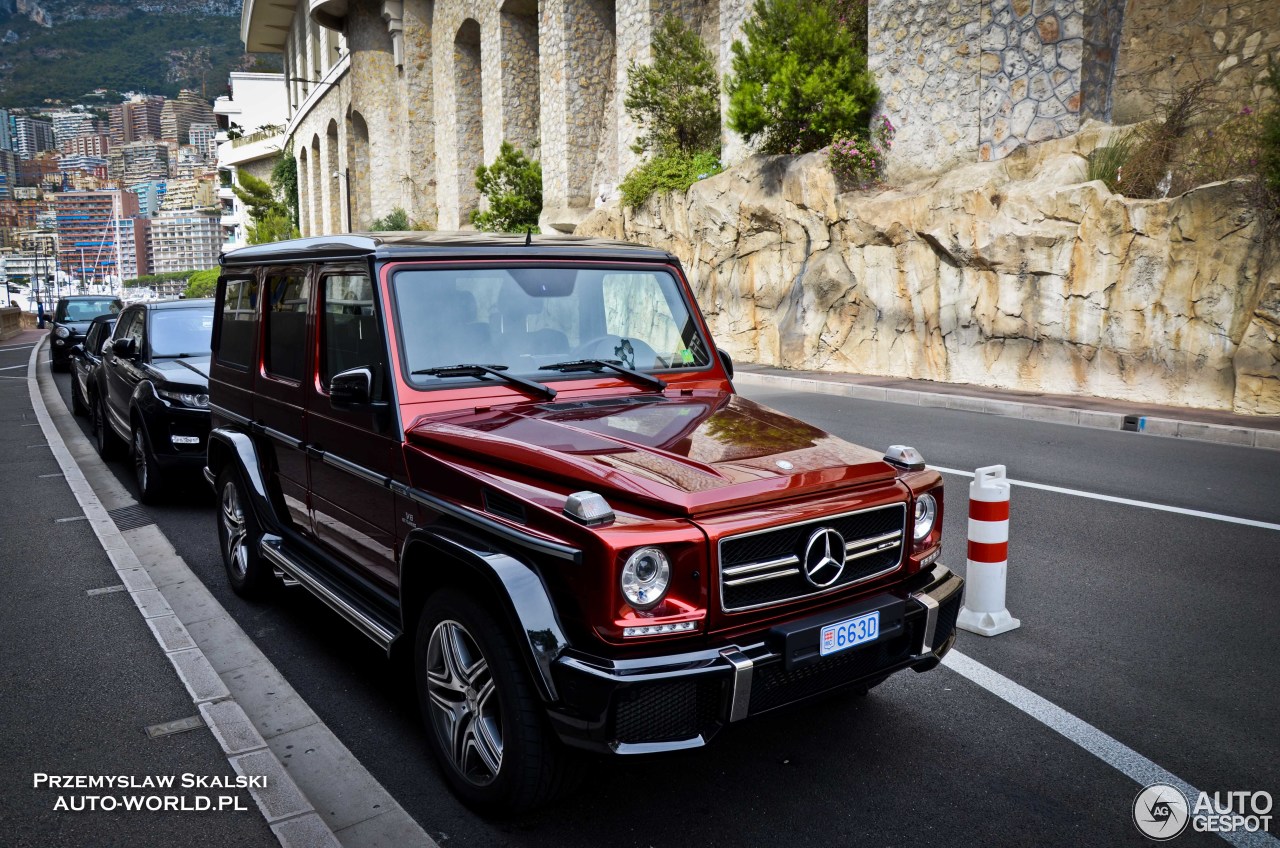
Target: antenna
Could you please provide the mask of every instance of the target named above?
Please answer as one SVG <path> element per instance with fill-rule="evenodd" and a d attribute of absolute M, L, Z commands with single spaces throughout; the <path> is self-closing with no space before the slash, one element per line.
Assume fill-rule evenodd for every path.
<path fill-rule="evenodd" d="M 525 246 L 531 246 L 532 242 L 532 226 L 527 229 Z"/>

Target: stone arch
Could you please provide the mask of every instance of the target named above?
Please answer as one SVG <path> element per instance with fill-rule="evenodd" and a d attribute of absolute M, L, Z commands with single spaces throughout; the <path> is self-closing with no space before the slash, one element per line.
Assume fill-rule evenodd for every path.
<path fill-rule="evenodd" d="M 531 155 L 539 139 L 540 88 L 539 63 L 538 0 L 505 0 L 500 8 L 499 25 L 501 84 L 501 112 L 503 138 Z"/>
<path fill-rule="evenodd" d="M 313 135 L 310 145 L 309 157 L 311 165 L 310 198 L 308 209 L 311 230 L 313 234 L 325 234 L 323 207 L 324 190 L 321 172 L 322 158 L 319 134 Z"/>
<path fill-rule="evenodd" d="M 297 154 L 298 172 L 298 195 L 299 227 L 301 235 L 308 236 L 313 234 L 310 223 L 309 212 L 311 195 L 310 188 L 310 160 L 308 156 L 308 148 L 302 147 Z"/>
<path fill-rule="evenodd" d="M 368 125 L 359 111 L 349 110 L 347 117 L 347 171 L 343 181 L 350 184 L 345 186 L 351 193 L 350 199 L 352 220 L 351 231 L 366 230 L 372 224 L 372 196 L 370 166 L 370 145 Z"/>
<path fill-rule="evenodd" d="M 350 222 L 346 221 L 341 212 L 345 187 L 340 164 L 338 127 L 336 120 L 330 119 L 326 129 L 325 157 L 322 173 L 324 183 L 328 189 L 325 206 L 327 231 L 332 233 L 348 231 Z"/>
<path fill-rule="evenodd" d="M 461 24 L 454 38 L 453 84 L 456 115 L 455 129 L 457 196 L 457 212 L 459 227 L 469 223 L 471 211 L 478 207 L 479 195 L 475 187 L 475 169 L 484 163 L 483 126 L 483 101 L 481 67 L 481 32 L 479 23 L 473 18 L 467 18 Z"/>

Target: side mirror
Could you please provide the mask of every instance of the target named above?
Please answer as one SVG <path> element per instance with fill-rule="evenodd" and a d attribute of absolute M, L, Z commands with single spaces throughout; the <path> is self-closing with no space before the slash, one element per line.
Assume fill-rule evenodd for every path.
<path fill-rule="evenodd" d="M 374 374 L 369 367 L 357 367 L 336 374 L 331 378 L 329 388 L 331 406 L 336 409 L 345 410 L 356 410 L 370 407 Z"/>
<path fill-rule="evenodd" d="M 734 378 L 734 364 L 729 354 L 721 349 L 716 349 L 722 364 L 731 380 Z"/>
<path fill-rule="evenodd" d="M 133 358 L 138 354 L 136 340 L 132 338 L 121 338 L 112 342 L 112 350 L 118 356 L 129 358 Z"/>
<path fill-rule="evenodd" d="M 78 343 L 69 348 L 69 354 L 79 356 L 84 354 L 84 348 L 83 344 Z"/>

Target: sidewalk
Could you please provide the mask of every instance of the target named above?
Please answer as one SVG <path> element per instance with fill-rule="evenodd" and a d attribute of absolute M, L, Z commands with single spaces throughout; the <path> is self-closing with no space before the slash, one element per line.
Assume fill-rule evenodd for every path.
<path fill-rule="evenodd" d="M 1280 416 L 1252 416 L 1219 411 L 1130 402 L 1096 397 L 1035 393 L 968 385 L 840 373 L 793 370 L 748 364 L 736 367 L 735 382 L 746 385 L 792 389 L 919 406 L 939 407 L 1021 418 L 1263 448 L 1280 449 Z"/>
<path fill-rule="evenodd" d="M 200 716 L 201 711 L 175 673 L 79 503 L 46 439 L 31 400 L 27 368 L 32 349 L 48 332 L 29 330 L 0 344 L 0 572 L 6 590 L 0 596 L 0 666 L 5 681 L 0 699 L 0 756 L 3 790 L 0 794 L 0 831 L 7 846 L 208 845 L 274 846 L 279 844 L 248 791 L 234 788 L 182 788 L 183 776 L 234 783 L 237 774 L 203 721 L 180 733 L 159 725 Z M 173 788 L 36 788 L 35 774 L 66 776 L 173 777 Z M 176 797 L 189 811 L 66 811 L 55 808 L 62 803 L 76 809 L 104 796 L 119 804 L 126 796 Z M 197 796 L 234 798 L 223 810 L 194 811 Z"/>

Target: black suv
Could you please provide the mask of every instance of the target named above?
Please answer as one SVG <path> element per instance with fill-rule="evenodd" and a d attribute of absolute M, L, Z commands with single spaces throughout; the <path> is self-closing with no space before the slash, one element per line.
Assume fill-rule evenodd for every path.
<path fill-rule="evenodd" d="M 87 331 L 92 320 L 101 315 L 117 315 L 123 308 L 122 302 L 117 298 L 105 295 L 82 295 L 65 297 L 58 300 L 50 332 L 51 365 L 55 371 L 64 371 L 68 369 L 71 348 L 81 340 Z"/>
<path fill-rule="evenodd" d="M 213 300 L 178 300 L 129 306 L 120 316 L 110 343 L 104 346 L 100 380 L 90 384 L 93 429 L 99 454 L 109 459 L 127 443 L 134 460 L 141 501 L 154 503 L 166 480 L 173 473 L 198 473 L 203 466 L 210 421 L 207 378 L 213 317 Z"/>
<path fill-rule="evenodd" d="M 116 321 L 116 316 L 108 314 L 97 317 L 91 322 L 82 342 L 72 346 L 69 353 L 72 376 L 71 394 L 73 412 L 77 415 L 88 415 L 90 411 L 88 404 L 90 384 L 96 382 L 98 378 L 94 372 L 101 360 L 102 350 L 106 342 L 110 340 Z"/>

